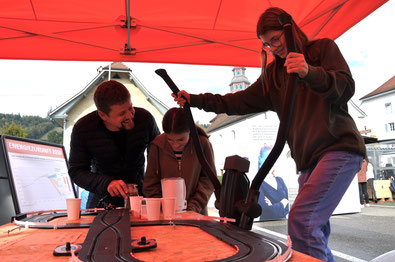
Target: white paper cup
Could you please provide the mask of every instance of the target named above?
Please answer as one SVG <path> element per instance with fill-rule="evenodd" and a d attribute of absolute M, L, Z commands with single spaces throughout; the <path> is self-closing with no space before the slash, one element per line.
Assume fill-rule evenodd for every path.
<path fill-rule="evenodd" d="M 134 216 L 139 217 L 140 217 L 141 209 L 141 200 L 144 198 L 141 196 L 131 196 L 130 199 L 130 209 Z"/>
<path fill-rule="evenodd" d="M 67 214 L 68 220 L 78 220 L 80 216 L 80 211 L 81 199 L 79 198 L 68 198 L 67 200 L 66 198 L 67 210 Z"/>
<path fill-rule="evenodd" d="M 174 197 L 165 197 L 167 198 L 162 198 L 162 205 L 163 215 L 164 219 L 169 220 L 175 219 L 174 218 L 175 214 L 175 210 L 176 198 Z"/>
<path fill-rule="evenodd" d="M 161 199 L 162 198 L 146 198 L 147 214 L 147 219 L 150 220 L 159 220 L 160 218 Z"/>

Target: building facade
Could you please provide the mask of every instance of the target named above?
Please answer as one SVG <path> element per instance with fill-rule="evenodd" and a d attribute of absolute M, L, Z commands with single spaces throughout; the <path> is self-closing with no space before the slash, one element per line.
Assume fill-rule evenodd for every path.
<path fill-rule="evenodd" d="M 233 75 L 233 77 L 230 84 L 229 83 L 231 93 L 234 93 L 247 88 L 250 84 L 247 77 L 245 76 L 245 72 L 246 68 L 242 67 L 235 67 L 232 69 Z"/>
<path fill-rule="evenodd" d="M 247 176 L 251 182 L 257 173 L 262 163 L 262 156 L 269 153 L 275 142 L 279 125 L 279 120 L 275 112 L 270 111 L 240 116 L 230 116 L 226 114 L 220 114 L 211 120 L 211 125 L 206 129 L 210 136 L 210 140 L 214 149 L 216 167 L 218 176 L 224 173 L 223 167 L 226 157 L 234 155 L 238 155 L 250 161 L 250 167 Z M 277 176 L 282 177 L 287 185 L 292 184 L 292 187 L 297 188 L 296 173 L 297 173 L 295 164 L 290 155 L 289 147 L 285 145 L 284 149 L 272 170 L 275 170 Z M 236 67 L 232 69 L 233 77 L 229 85 L 231 94 L 246 89 L 250 84 L 245 72 L 246 68 L 242 67 Z"/>
<path fill-rule="evenodd" d="M 102 82 L 109 80 L 115 80 L 121 82 L 130 91 L 133 106 L 145 108 L 147 110 L 153 115 L 160 130 L 163 116 L 168 109 L 166 105 L 154 96 L 137 78 L 127 66 L 120 62 L 116 62 L 108 66 L 99 68 L 98 73 L 90 83 L 80 92 L 49 113 L 50 118 L 55 120 L 59 125 L 63 127 L 63 144 L 68 155 L 69 152 L 71 134 L 74 124 L 82 117 L 96 109 L 93 99 L 93 96 L 96 89 Z"/>
<path fill-rule="evenodd" d="M 394 76 L 378 88 L 366 95 L 361 98 L 361 103 L 360 107 L 366 112 L 368 116 L 364 122 L 364 130 L 366 130 L 366 135 L 376 137 L 381 141 L 386 140 L 395 140 L 395 76 Z"/>

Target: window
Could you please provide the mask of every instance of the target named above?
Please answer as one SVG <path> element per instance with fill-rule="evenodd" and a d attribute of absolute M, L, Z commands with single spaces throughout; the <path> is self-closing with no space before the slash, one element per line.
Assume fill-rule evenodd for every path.
<path fill-rule="evenodd" d="M 390 101 L 389 103 L 385 103 L 385 109 L 387 114 L 391 114 L 392 112 L 392 105 Z"/>
<path fill-rule="evenodd" d="M 388 123 L 388 127 L 389 131 L 395 131 L 395 126 L 394 122 L 390 122 L 392 123 Z"/>

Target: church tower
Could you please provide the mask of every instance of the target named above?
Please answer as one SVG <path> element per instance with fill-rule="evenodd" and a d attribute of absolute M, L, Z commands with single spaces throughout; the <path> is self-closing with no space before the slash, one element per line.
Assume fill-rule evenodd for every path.
<path fill-rule="evenodd" d="M 250 84 L 250 83 L 245 75 L 245 72 L 246 68 L 244 67 L 235 67 L 232 69 L 233 73 L 233 77 L 231 83 L 229 84 L 231 92 L 232 93 L 238 92 L 238 91 L 246 89 Z"/>

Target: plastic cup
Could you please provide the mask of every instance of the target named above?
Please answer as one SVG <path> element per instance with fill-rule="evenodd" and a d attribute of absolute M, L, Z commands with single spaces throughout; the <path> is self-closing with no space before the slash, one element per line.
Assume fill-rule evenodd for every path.
<path fill-rule="evenodd" d="M 130 199 L 130 209 L 133 215 L 137 217 L 140 217 L 141 211 L 141 202 L 143 198 L 144 197 L 138 196 L 131 196 Z"/>
<path fill-rule="evenodd" d="M 67 214 L 68 220 L 78 220 L 80 216 L 80 211 L 81 199 L 79 198 L 68 198 L 67 200 L 66 198 L 67 210 Z"/>
<path fill-rule="evenodd" d="M 176 206 L 175 207 L 176 202 L 176 198 L 174 197 L 165 197 L 167 198 L 162 198 L 162 205 L 163 215 L 164 219 L 169 220 L 175 219 L 174 218 L 175 214 L 175 210 Z"/>
<path fill-rule="evenodd" d="M 147 215 L 147 219 L 150 220 L 159 220 L 160 218 L 161 199 L 162 198 L 146 198 Z"/>

